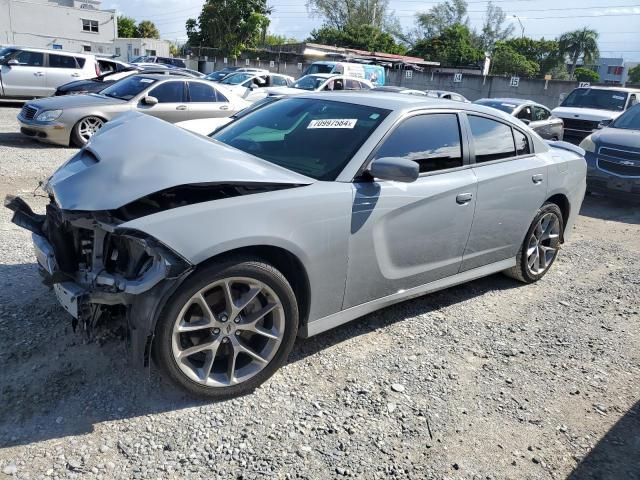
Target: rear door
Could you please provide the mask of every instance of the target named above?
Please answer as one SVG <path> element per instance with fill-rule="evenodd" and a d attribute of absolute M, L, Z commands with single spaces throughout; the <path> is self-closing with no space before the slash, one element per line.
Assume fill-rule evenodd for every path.
<path fill-rule="evenodd" d="M 46 86 L 49 94 L 53 94 L 58 87 L 67 83 L 80 79 L 82 70 L 78 64 L 75 57 L 70 55 L 48 53 L 48 65 L 46 73 Z"/>
<path fill-rule="evenodd" d="M 172 123 L 190 119 L 188 110 L 188 106 L 186 92 L 186 83 L 182 80 L 171 80 L 162 83 L 150 90 L 147 94 L 147 96 L 155 97 L 159 102 L 155 105 L 150 106 L 140 102 L 137 107 L 137 110 Z"/>
<path fill-rule="evenodd" d="M 27 97 L 25 98 L 48 96 L 49 94 L 46 84 L 45 54 L 41 52 L 36 52 L 25 50 L 14 53 L 8 61 L 14 60 L 19 63 L 15 65 L 2 65 L 0 72 L 5 96 L 12 97 Z"/>
<path fill-rule="evenodd" d="M 188 115 L 189 119 L 214 118 L 226 117 L 232 114 L 230 110 L 231 106 L 227 98 L 212 86 L 202 82 L 187 82 L 189 98 L 188 99 Z"/>
<path fill-rule="evenodd" d="M 515 257 L 536 212 L 546 199 L 547 185 L 547 163 L 541 158 L 532 153 L 531 139 L 524 132 L 494 117 L 475 113 L 466 115 L 473 169 L 478 182 L 477 199 L 473 224 L 462 263 L 461 272 L 485 265 Z"/>
<path fill-rule="evenodd" d="M 457 112 L 419 114 L 406 118 L 391 131 L 374 154 L 374 158 L 401 157 L 418 162 L 421 174 L 412 184 L 364 178 L 354 183 L 354 194 L 349 251 L 348 277 L 344 308 L 350 307 L 450 276 L 458 273 L 472 224 L 476 199 L 476 180 L 469 163 Z"/>

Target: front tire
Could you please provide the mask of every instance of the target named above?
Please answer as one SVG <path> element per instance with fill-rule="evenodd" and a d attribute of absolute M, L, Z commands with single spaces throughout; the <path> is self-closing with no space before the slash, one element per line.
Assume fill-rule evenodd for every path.
<path fill-rule="evenodd" d="M 286 360 L 294 344 L 298 326 L 298 308 L 294 293 L 286 278 L 273 266 L 254 259 L 238 259 L 222 263 L 212 263 L 197 271 L 180 287 L 168 302 L 158 322 L 153 346 L 155 358 L 161 369 L 173 382 L 197 396 L 220 400 L 245 394 L 255 389 L 275 373 Z"/>
<path fill-rule="evenodd" d="M 105 121 L 101 118 L 94 116 L 89 116 L 83 118 L 76 123 L 72 130 L 71 138 L 74 145 L 81 147 L 87 144 L 90 139 L 96 134 L 98 130 L 104 126 Z"/>
<path fill-rule="evenodd" d="M 515 266 L 503 273 L 524 283 L 532 283 L 538 281 L 548 272 L 556 258 L 560 247 L 561 237 L 564 227 L 564 220 L 561 211 L 557 205 L 552 203 L 545 203 L 537 212 L 517 255 Z"/>

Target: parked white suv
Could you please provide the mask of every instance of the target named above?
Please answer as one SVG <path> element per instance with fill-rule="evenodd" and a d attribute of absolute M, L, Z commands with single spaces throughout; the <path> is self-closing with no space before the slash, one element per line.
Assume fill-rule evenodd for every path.
<path fill-rule="evenodd" d="M 75 80 L 94 78 L 101 74 L 100 65 L 94 55 L 71 53 L 55 50 L 15 47 L 0 48 L 0 98 L 23 98 L 45 97 L 53 95 L 57 87 Z M 106 59 L 99 59 L 106 63 L 111 61 Z"/>

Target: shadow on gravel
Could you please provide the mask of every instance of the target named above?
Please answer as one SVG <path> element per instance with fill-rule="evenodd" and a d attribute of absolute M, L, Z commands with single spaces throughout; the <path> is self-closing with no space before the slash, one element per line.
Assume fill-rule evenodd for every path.
<path fill-rule="evenodd" d="M 567 480 L 603 480 L 640 479 L 640 400 L 614 425 L 569 476 Z"/>
<path fill-rule="evenodd" d="M 18 148 L 40 149 L 49 148 L 67 148 L 65 147 L 42 143 L 17 131 L 15 132 L 0 132 L 0 146 L 4 146 Z"/>
<path fill-rule="evenodd" d="M 112 329 L 97 334 L 97 340 L 87 344 L 80 333 L 72 333 L 70 317 L 57 303 L 54 294 L 41 284 L 34 264 L 18 265 L 0 265 L 0 285 L 2 289 L 0 308 L 0 362 L 3 370 L 0 380 L 0 448 L 89 433 L 101 422 L 124 419 L 200 406 L 210 402 L 193 399 L 160 378 L 155 369 L 147 370 L 136 368 L 130 363 L 122 330 Z M 496 275 L 389 307 L 309 340 L 298 340 L 288 362 L 297 362 L 335 344 L 412 317 L 430 312 L 499 289 L 516 288 L 519 284 L 501 275 Z"/>
<path fill-rule="evenodd" d="M 628 201 L 621 200 L 594 194 L 585 197 L 580 213 L 580 215 L 605 220 L 633 224 L 640 224 L 640 203 L 632 203 Z"/>

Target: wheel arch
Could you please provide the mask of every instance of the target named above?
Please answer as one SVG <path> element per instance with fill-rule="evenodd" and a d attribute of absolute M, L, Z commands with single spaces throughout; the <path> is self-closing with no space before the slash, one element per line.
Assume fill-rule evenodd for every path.
<path fill-rule="evenodd" d="M 552 203 L 558 206 L 562 214 L 563 218 L 563 228 L 561 234 L 561 240 L 564 244 L 564 233 L 567 222 L 571 213 L 571 208 L 569 200 L 567 196 L 561 193 L 557 193 L 548 198 L 544 203 Z"/>

